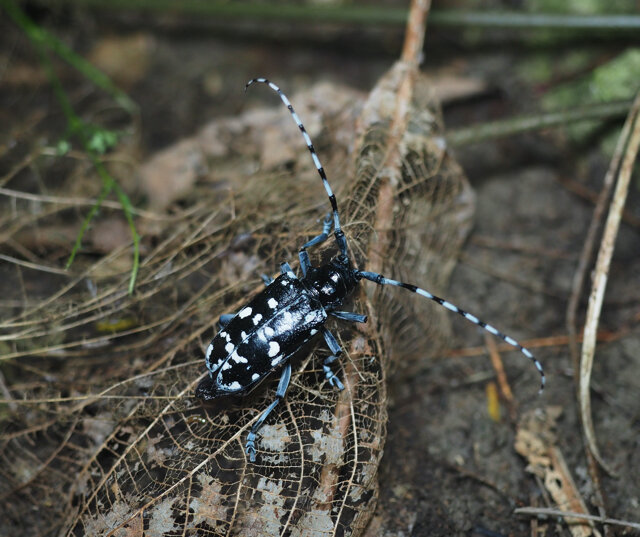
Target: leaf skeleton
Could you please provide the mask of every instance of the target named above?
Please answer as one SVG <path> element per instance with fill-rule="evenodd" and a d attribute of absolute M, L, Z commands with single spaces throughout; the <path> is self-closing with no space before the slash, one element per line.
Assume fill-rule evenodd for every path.
<path fill-rule="evenodd" d="M 545 377 L 542 365 L 531 352 L 516 341 L 473 315 L 417 286 L 387 278 L 377 273 L 359 270 L 353 267 L 347 249 L 347 242 L 341 226 L 336 200 L 308 133 L 287 97 L 277 85 L 265 78 L 255 78 L 246 83 L 245 90 L 254 83 L 266 84 L 277 93 L 290 112 L 303 137 L 330 201 L 331 209 L 324 221 L 322 232 L 299 248 L 299 259 L 302 278 L 297 277 L 288 263 L 281 263 L 281 273 L 275 280 L 263 275 L 267 287 L 236 314 L 224 314 L 220 316 L 220 330 L 206 350 L 206 365 L 210 373 L 197 387 L 195 396 L 208 400 L 227 395 L 243 395 L 276 369 L 282 370 L 274 401 L 263 411 L 249 432 L 245 447 L 246 453 L 252 462 L 256 459 L 256 436 L 268 416 L 285 396 L 291 377 L 290 358 L 317 334 L 321 333 L 332 354 L 324 360 L 323 369 L 327 380 L 336 389 L 343 390 L 344 386 L 332 368 L 332 364 L 342 352 L 337 340 L 325 326 L 328 316 L 351 322 L 364 323 L 367 319 L 366 315 L 340 310 L 341 305 L 356 288 L 360 280 L 365 279 L 379 284 L 401 287 L 435 302 L 456 313 L 516 348 L 533 363 L 541 377 L 541 392 L 545 387 Z M 307 250 L 327 240 L 332 228 L 339 253 L 326 264 L 318 267 L 312 265 Z"/>

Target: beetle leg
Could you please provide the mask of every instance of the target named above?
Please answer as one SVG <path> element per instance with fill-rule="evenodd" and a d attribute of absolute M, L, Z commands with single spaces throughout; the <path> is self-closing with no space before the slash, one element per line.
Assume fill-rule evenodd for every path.
<path fill-rule="evenodd" d="M 269 276 L 265 274 L 262 274 L 261 277 L 266 286 L 269 286 L 274 280 Z"/>
<path fill-rule="evenodd" d="M 290 277 L 293 278 L 297 278 L 290 265 L 286 262 L 285 262 L 281 264 L 280 269 L 282 274 L 286 274 Z"/>
<path fill-rule="evenodd" d="M 328 357 L 324 360 L 323 367 L 324 372 L 326 378 L 332 386 L 340 391 L 344 389 L 344 386 L 335 373 L 331 368 L 329 364 L 338 359 L 338 357 L 334 355 Z"/>
<path fill-rule="evenodd" d="M 256 455 L 255 442 L 256 434 L 261 427 L 268 416 L 284 397 L 290 382 L 291 372 L 291 367 L 290 363 L 287 363 L 283 370 L 276 393 L 276 398 L 260 416 L 256 422 L 252 427 L 248 435 L 245 450 L 249 457 L 251 462 L 255 462 Z"/>
<path fill-rule="evenodd" d="M 306 243 L 300 248 L 299 253 L 300 266 L 304 277 L 306 276 L 307 270 L 312 267 L 306 249 L 324 242 L 327 239 L 332 227 L 333 218 L 331 212 L 329 212 L 323 222 L 323 230 L 321 234 L 315 237 Z"/>
<path fill-rule="evenodd" d="M 343 390 L 344 386 L 329 365 L 343 352 L 339 344 L 333 335 L 324 327 L 321 328 L 322 332 L 326 342 L 333 355 L 328 357 L 324 360 L 323 367 L 326 377 L 330 384 L 339 390 Z"/>
<path fill-rule="evenodd" d="M 342 349 L 337 341 L 330 331 L 323 326 L 321 329 L 322 333 L 327 344 L 332 353 L 336 355 L 340 355 L 342 353 Z"/>
<path fill-rule="evenodd" d="M 329 311 L 328 313 L 333 316 L 340 319 L 347 321 L 353 322 L 364 323 L 368 320 L 366 315 L 364 315 L 351 312 L 341 311 Z"/>

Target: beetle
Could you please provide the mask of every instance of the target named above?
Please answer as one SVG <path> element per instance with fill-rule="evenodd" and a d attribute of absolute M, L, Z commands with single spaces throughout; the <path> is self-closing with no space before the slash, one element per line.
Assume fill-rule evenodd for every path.
<path fill-rule="evenodd" d="M 195 396 L 207 400 L 224 396 L 245 394 L 276 369 L 282 370 L 274 401 L 263 411 L 250 429 L 244 449 L 252 462 L 256 459 L 256 438 L 259 430 L 271 412 L 285 396 L 291 377 L 290 358 L 305 346 L 317 333 L 321 333 L 332 354 L 324 360 L 323 367 L 327 381 L 336 389 L 343 390 L 344 386 L 330 366 L 342 352 L 340 345 L 325 325 L 329 315 L 350 322 L 364 323 L 367 319 L 365 315 L 339 310 L 341 306 L 363 278 L 379 285 L 390 285 L 400 287 L 427 298 L 456 313 L 516 348 L 534 364 L 541 377 L 540 392 L 544 389 L 546 378 L 541 364 L 530 351 L 497 329 L 451 303 L 417 286 L 387 278 L 378 273 L 359 270 L 353 267 L 347 249 L 347 242 L 341 227 L 336 199 L 309 135 L 287 97 L 277 85 L 265 78 L 255 78 L 246 83 L 245 90 L 254 83 L 264 83 L 276 92 L 291 114 L 303 137 L 331 204 L 331 210 L 323 222 L 322 232 L 301 247 L 298 254 L 302 278 L 297 277 L 288 263 L 283 263 L 280 268 L 281 273 L 275 280 L 263 275 L 267 287 L 236 314 L 220 315 L 220 330 L 207 348 L 205 361 L 209 374 L 197 387 Z M 328 240 L 332 229 L 339 253 L 324 265 L 316 267 L 311 264 L 307 250 Z"/>

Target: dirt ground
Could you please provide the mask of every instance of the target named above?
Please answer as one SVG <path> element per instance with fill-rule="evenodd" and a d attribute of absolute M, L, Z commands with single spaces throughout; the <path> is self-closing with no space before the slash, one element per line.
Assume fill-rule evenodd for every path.
<path fill-rule="evenodd" d="M 514 507 L 553 506 L 541 481 L 526 471 L 527 462 L 515 449 L 516 431 L 527 411 L 559 407 L 555 442 L 583 499 L 593 514 L 593 490 L 584 453 L 565 318 L 572 281 L 595 205 L 571 187 L 572 181 L 598 193 L 609 160 L 601 141 L 615 138 L 623 122 L 618 118 L 599 125 L 577 142 L 560 127 L 457 146 L 452 152 L 463 167 L 477 198 L 474 221 L 445 294 L 447 299 L 529 346 L 544 366 L 548 385 L 539 397 L 537 372 L 518 352 L 501 352 L 514 401 L 501 400 L 498 417 L 488 389 L 495 377 L 482 331 L 451 314 L 448 347 L 428 357 L 418 348 L 406 364 L 394 364 L 386 385 L 389 393 L 387 437 L 378 475 L 379 497 L 368 535 L 570 535 L 565 526 L 513 514 Z M 251 108 L 280 105 L 268 92 L 243 93 L 244 82 L 256 76 L 268 76 L 294 96 L 320 82 L 352 88 L 366 95 L 397 57 L 402 37 L 401 28 L 355 29 L 329 25 L 253 24 L 230 26 L 168 16 L 142 20 L 138 16 L 73 11 L 34 15 L 72 48 L 102 65 L 141 108 L 131 162 L 146 162 L 155 152 L 177 144 L 216 118 L 234 117 Z M 634 180 L 613 258 L 599 329 L 604 337 L 598 343 L 592 381 L 592 411 L 598 447 L 616 477 L 601 473 L 608 517 L 640 523 L 640 332 L 638 325 L 640 310 L 640 189 Z M 571 44 L 559 44 L 542 51 L 506 35 L 480 40 L 480 46 L 471 46 L 462 36 L 429 29 L 423 70 L 442 88 L 444 123 L 452 129 L 538 111 L 537 103 L 560 77 L 536 85 L 523 75 L 521 64 L 540 54 L 569 56 Z M 18 30 L 5 20 L 2 40 L 3 81 L 0 86 L 3 129 L 0 177 L 4 177 L 34 146 L 53 147 L 65 124 L 33 49 Z M 19 269 L 6 256 L 63 267 L 88 206 L 65 214 L 69 232 L 40 250 L 37 242 L 20 244 L 22 235 L 13 232 L 7 219 L 3 221 L 0 291 L 5 321 L 16 314 L 26 296 L 32 304 L 65 286 L 66 276 Z M 73 167 L 49 153 L 27 174 L 0 181 L 0 187 L 44 195 L 70 183 L 62 178 Z M 116 126 L 120 119 L 104 96 L 97 96 L 90 83 L 61 65 L 60 78 L 74 103 L 87 104 L 97 120 L 108 116 Z M 4 398 L 30 392 L 30 364 L 28 355 L 23 369 L 8 360 L 2 362 Z M 20 491 L 2 498 L 8 529 L 0 524 L 0 534 L 10 535 L 15 513 L 27 513 Z M 158 200 L 130 179 L 123 185 L 136 207 L 147 208 Z M 4 450 L 12 434 L 12 414 L 26 409 L 3 403 L 0 408 Z M 46 516 L 24 526 L 35 535 L 56 535 L 60 528 Z M 128 235 L 127 226 L 107 224 L 105 228 L 118 246 Z M 79 185 L 68 196 L 96 197 L 100 187 Z M 10 357 L 26 347 L 3 342 L 0 353 Z M 584 290 L 578 316 L 581 327 L 589 294 Z M 16 210 L 9 195 L 3 192 L 2 211 Z M 609 58 L 618 52 L 616 42 L 601 46 Z M 461 356 L 460 350 L 481 347 L 475 355 Z M 632 535 L 634 530 L 615 528 L 613 535 Z M 107 243 L 93 254 L 97 258 L 112 247 Z"/>

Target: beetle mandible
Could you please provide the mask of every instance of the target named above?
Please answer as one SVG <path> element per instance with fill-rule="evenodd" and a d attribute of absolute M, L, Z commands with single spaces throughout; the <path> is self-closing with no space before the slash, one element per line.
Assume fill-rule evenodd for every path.
<path fill-rule="evenodd" d="M 302 123 L 287 97 L 277 85 L 265 78 L 255 78 L 246 83 L 245 90 L 253 83 L 264 83 L 277 93 L 289 110 L 303 137 L 330 201 L 331 211 L 324 220 L 322 232 L 299 248 L 299 259 L 302 278 L 297 277 L 288 263 L 281 264 L 281 274 L 274 280 L 263 275 L 267 287 L 236 314 L 226 314 L 219 316 L 221 329 L 206 350 L 206 364 L 210 375 L 197 386 L 196 395 L 206 400 L 226 395 L 240 395 L 247 392 L 276 369 L 282 370 L 274 401 L 263 411 L 249 432 L 245 448 L 252 463 L 256 457 L 256 435 L 268 416 L 285 396 L 291 377 L 290 358 L 320 331 L 332 354 L 322 363 L 326 378 L 336 389 L 343 390 L 344 386 L 330 366 L 342 352 L 337 340 L 324 325 L 329 315 L 346 321 L 364 323 L 367 319 L 365 315 L 339 310 L 341 306 L 363 278 L 377 284 L 401 287 L 433 301 L 458 314 L 521 351 L 535 366 L 541 377 L 541 392 L 545 387 L 545 375 L 541 364 L 529 351 L 512 338 L 449 302 L 414 285 L 386 278 L 381 274 L 359 270 L 353 267 L 348 254 L 346 238 L 342 230 L 336 200 L 311 140 Z M 339 253 L 325 265 L 316 267 L 311 264 L 307 249 L 328 240 L 332 228 Z"/>

